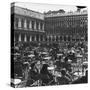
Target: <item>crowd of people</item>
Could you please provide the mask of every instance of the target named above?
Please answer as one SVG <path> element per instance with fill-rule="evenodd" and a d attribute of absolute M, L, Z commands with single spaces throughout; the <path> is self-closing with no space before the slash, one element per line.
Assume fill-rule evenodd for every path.
<path fill-rule="evenodd" d="M 11 55 L 13 58 L 10 62 L 14 64 L 14 69 L 12 69 L 11 78 L 11 85 L 17 87 L 22 87 L 39 86 L 57 85 L 71 84 L 82 83 L 87 83 L 88 81 L 88 63 L 87 65 L 88 59 L 88 54 L 87 42 L 81 41 L 77 41 L 79 42 L 70 42 L 64 43 L 63 41 L 64 46 L 63 48 L 59 42 L 59 44 L 55 43 L 43 43 L 45 44 L 41 43 L 37 43 L 31 42 L 33 43 L 19 42 L 15 42 L 11 49 L 12 49 L 12 51 Z M 18 80 L 20 80 L 20 82 L 14 83 Z"/>

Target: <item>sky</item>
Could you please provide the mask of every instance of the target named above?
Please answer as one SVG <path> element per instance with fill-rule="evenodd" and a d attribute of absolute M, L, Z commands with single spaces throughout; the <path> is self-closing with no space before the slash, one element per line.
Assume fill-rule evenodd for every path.
<path fill-rule="evenodd" d="M 41 12 L 41 13 L 46 12 L 50 10 L 53 11 L 54 10 L 58 10 L 63 9 L 67 12 L 72 11 L 76 11 L 77 10 L 76 6 L 70 5 L 62 5 L 48 4 L 41 4 L 37 3 L 23 2 L 17 2 L 16 1 L 15 6 L 17 6 L 25 8 L 36 11 Z"/>

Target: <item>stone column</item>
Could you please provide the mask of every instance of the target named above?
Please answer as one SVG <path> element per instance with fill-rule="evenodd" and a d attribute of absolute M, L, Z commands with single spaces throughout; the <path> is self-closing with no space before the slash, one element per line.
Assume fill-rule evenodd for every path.
<path fill-rule="evenodd" d="M 50 36 L 48 36 L 48 40 L 50 43 Z M 53 37 L 52 36 L 52 38 L 53 38 Z"/>
<path fill-rule="evenodd" d="M 60 43 L 60 36 L 58 36 L 58 40 Z"/>
<path fill-rule="evenodd" d="M 25 35 L 24 40 L 26 43 L 27 39 L 26 34 Z"/>
<path fill-rule="evenodd" d="M 21 19 L 19 18 L 18 24 L 18 28 L 21 28 Z"/>
<path fill-rule="evenodd" d="M 21 34 L 19 34 L 19 41 L 21 41 Z"/>
<path fill-rule="evenodd" d="M 14 29 L 16 29 L 16 21 L 14 19 Z"/>
<path fill-rule="evenodd" d="M 51 34 L 50 39 L 51 37 L 51 43 L 52 41 L 53 36 Z"/>
<path fill-rule="evenodd" d="M 32 36 L 30 36 L 30 43 L 32 40 Z"/>
<path fill-rule="evenodd" d="M 60 36 L 62 37 L 62 41 L 64 41 L 64 36 Z"/>
<path fill-rule="evenodd" d="M 36 34 L 34 37 L 34 41 L 36 41 Z"/>
<path fill-rule="evenodd" d="M 25 30 L 27 27 L 27 23 L 25 18 L 24 25 Z"/>
<path fill-rule="evenodd" d="M 72 41 L 72 36 L 70 34 L 70 41 Z"/>
<path fill-rule="evenodd" d="M 49 36 L 47 36 L 47 41 L 49 41 Z"/>
<path fill-rule="evenodd" d="M 32 22 L 30 20 L 29 25 L 30 30 L 32 27 Z"/>
<path fill-rule="evenodd" d="M 66 35 L 66 41 L 68 41 L 68 35 Z"/>
<path fill-rule="evenodd" d="M 54 36 L 55 40 L 53 41 L 56 41 L 56 36 Z"/>

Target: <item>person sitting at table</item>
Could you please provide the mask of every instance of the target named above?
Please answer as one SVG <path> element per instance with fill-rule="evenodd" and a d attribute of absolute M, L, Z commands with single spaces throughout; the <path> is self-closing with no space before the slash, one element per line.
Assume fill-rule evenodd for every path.
<path fill-rule="evenodd" d="M 80 78 L 72 82 L 72 84 L 77 84 L 84 83 L 88 83 L 88 72 L 87 70 L 85 76 L 83 76 Z"/>
<path fill-rule="evenodd" d="M 70 80 L 66 75 L 66 71 L 65 70 L 61 70 L 61 77 L 57 77 L 58 84 L 60 85 L 69 84 Z"/>
<path fill-rule="evenodd" d="M 47 68 L 49 67 L 48 64 L 44 64 L 42 68 L 40 73 L 41 75 L 42 84 L 45 85 L 49 84 L 49 82 L 53 80 L 53 78 L 52 74 L 50 74 Z"/>
<path fill-rule="evenodd" d="M 31 66 L 31 68 L 28 74 L 28 78 L 27 81 L 26 86 L 29 86 L 39 79 L 38 75 L 39 77 L 39 74 L 37 68 L 35 68 L 35 64 L 37 63 L 32 63 Z"/>

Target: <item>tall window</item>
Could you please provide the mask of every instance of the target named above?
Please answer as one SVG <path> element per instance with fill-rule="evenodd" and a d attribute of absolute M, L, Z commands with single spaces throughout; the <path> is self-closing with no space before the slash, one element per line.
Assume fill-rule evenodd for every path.
<path fill-rule="evenodd" d="M 29 29 L 29 20 L 27 20 L 26 24 L 27 22 L 27 29 Z"/>
<path fill-rule="evenodd" d="M 36 25 L 36 29 L 39 29 L 39 23 L 37 21 Z"/>
<path fill-rule="evenodd" d="M 24 28 L 24 21 L 25 20 L 21 19 L 21 27 Z"/>
<path fill-rule="evenodd" d="M 34 21 L 32 21 L 32 29 L 34 29 Z"/>
<path fill-rule="evenodd" d="M 43 26 L 42 22 L 40 25 L 41 31 L 43 28 L 42 24 Z"/>
<path fill-rule="evenodd" d="M 16 28 L 18 28 L 18 23 L 19 19 L 17 18 L 15 18 L 16 24 Z"/>

